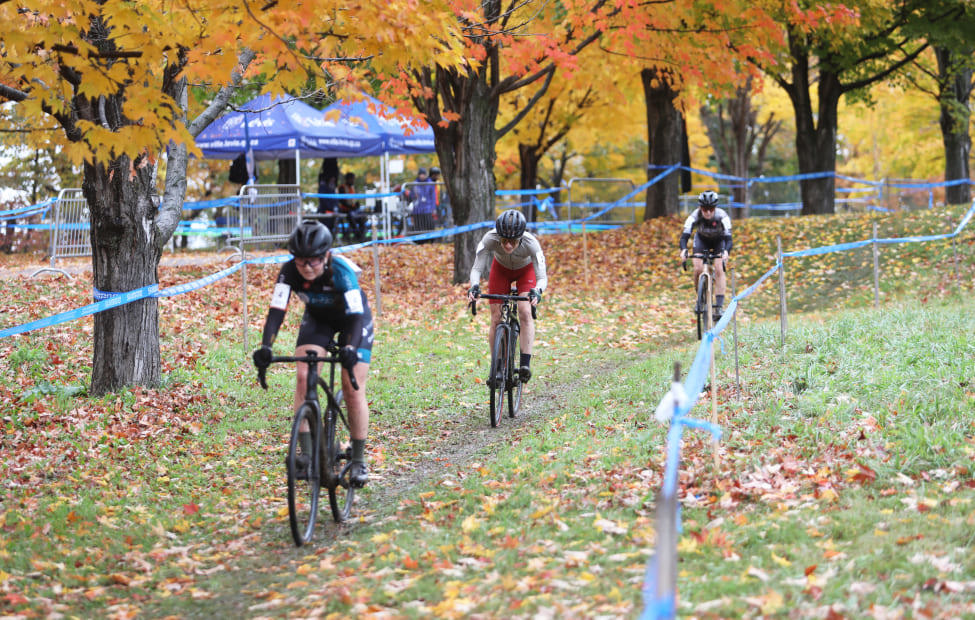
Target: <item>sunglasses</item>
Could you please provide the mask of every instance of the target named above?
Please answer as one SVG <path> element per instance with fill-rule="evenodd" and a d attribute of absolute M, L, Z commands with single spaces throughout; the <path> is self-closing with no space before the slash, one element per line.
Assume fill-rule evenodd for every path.
<path fill-rule="evenodd" d="M 297 266 L 302 267 L 315 267 L 319 266 L 323 264 L 325 259 L 324 257 L 303 257 L 299 258 L 295 258 L 295 262 Z"/>
<path fill-rule="evenodd" d="M 509 238 L 501 237 L 500 239 L 502 243 L 516 244 L 520 242 L 521 237 L 513 238 Z"/>

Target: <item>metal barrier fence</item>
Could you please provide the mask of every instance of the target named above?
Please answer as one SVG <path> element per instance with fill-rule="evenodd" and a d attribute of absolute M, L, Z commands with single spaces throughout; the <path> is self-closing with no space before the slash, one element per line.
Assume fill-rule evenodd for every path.
<path fill-rule="evenodd" d="M 299 185 L 245 185 L 240 189 L 235 234 L 228 237 L 227 243 L 231 245 L 238 244 L 241 251 L 245 244 L 275 243 L 286 241 L 291 232 L 302 219 L 302 195 Z"/>
<path fill-rule="evenodd" d="M 50 245 L 51 267 L 54 268 L 57 258 L 65 258 L 90 256 L 92 252 L 90 241 L 90 215 L 87 201 L 80 188 L 61 189 L 53 208 L 50 235 Z"/>
<path fill-rule="evenodd" d="M 442 181 L 412 181 L 403 183 L 398 205 L 400 209 L 399 215 L 402 219 L 398 228 L 406 234 L 426 232 L 447 226 L 452 217 L 442 208 L 447 204 L 444 200 L 446 189 Z M 421 202 L 419 198 L 422 193 L 429 190 L 432 185 L 434 196 L 434 203 L 431 211 L 424 213 L 418 213 L 417 209 Z"/>

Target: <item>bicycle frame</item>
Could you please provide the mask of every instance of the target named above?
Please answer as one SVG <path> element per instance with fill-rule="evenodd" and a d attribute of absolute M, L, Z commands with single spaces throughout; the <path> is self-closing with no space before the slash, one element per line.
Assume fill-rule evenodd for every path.
<path fill-rule="evenodd" d="M 310 540 L 316 517 L 321 486 L 327 487 L 333 518 L 338 522 L 348 519 L 356 489 L 348 481 L 347 474 L 351 461 L 351 447 L 340 452 L 335 432 L 340 420 L 346 429 L 350 428 L 349 419 L 340 404 L 341 390 L 334 392 L 335 366 L 341 364 L 338 345 L 334 341 L 325 348 L 329 356 L 319 356 L 315 350 L 309 350 L 305 356 L 272 356 L 271 362 L 294 362 L 307 364 L 305 401 L 296 409 L 286 463 L 288 476 L 288 497 L 289 517 L 295 544 L 299 547 Z M 319 363 L 331 364 L 330 380 L 327 384 L 319 375 Z M 301 451 L 298 447 L 305 428 L 312 438 L 311 445 Z M 306 492 L 302 480 L 307 481 L 308 511 L 302 510 L 300 503 Z M 266 389 L 266 367 L 258 369 L 259 383 Z M 318 393 L 319 386 L 324 391 L 326 405 L 323 411 Z M 349 372 L 351 388 L 360 389 L 353 373 Z M 299 460 L 309 456 L 310 460 L 303 470 Z"/>
<path fill-rule="evenodd" d="M 721 254 L 709 249 L 707 252 L 690 254 L 690 258 L 702 259 L 702 271 L 695 286 L 695 306 L 694 310 L 697 320 L 697 331 L 698 339 L 701 339 L 704 333 L 713 327 L 713 308 L 714 290 L 713 286 L 715 273 L 714 260 L 721 258 Z M 683 270 L 687 269 L 686 259 L 683 263 Z"/>

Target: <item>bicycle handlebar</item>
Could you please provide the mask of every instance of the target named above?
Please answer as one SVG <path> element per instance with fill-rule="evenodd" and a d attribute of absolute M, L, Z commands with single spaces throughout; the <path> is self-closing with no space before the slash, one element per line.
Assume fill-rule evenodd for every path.
<path fill-rule="evenodd" d="M 286 363 L 290 362 L 311 363 L 321 363 L 340 364 L 341 360 L 337 354 L 333 354 L 325 357 L 319 356 L 313 353 L 305 356 L 272 356 L 271 363 Z M 267 389 L 266 376 L 267 367 L 258 367 L 258 374 L 259 383 L 263 389 Z M 358 391 L 359 387 L 353 372 L 348 372 L 350 383 L 354 390 Z"/>
<path fill-rule="evenodd" d="M 476 302 L 477 298 L 493 299 L 505 301 L 505 300 L 518 301 L 531 301 L 532 298 L 528 296 L 496 294 L 483 293 L 476 296 L 474 301 L 468 302 L 471 309 L 472 315 L 476 316 Z M 533 305 L 531 307 L 531 314 L 533 319 L 537 319 L 537 306 Z"/>
<path fill-rule="evenodd" d="M 708 262 L 712 264 L 714 259 L 721 258 L 722 253 L 716 253 L 710 250 L 706 253 L 694 253 L 689 255 L 688 258 L 699 258 Z M 687 261 L 686 259 L 682 261 L 682 267 L 685 272 L 687 269 Z"/>

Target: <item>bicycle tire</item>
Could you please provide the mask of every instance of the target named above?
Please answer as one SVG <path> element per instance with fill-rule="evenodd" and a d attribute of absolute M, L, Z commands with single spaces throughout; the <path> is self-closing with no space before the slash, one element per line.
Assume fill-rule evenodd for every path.
<path fill-rule="evenodd" d="M 349 518 L 354 501 L 355 488 L 350 481 L 351 449 L 351 433 L 346 423 L 347 419 L 342 417 L 340 410 L 329 407 L 325 419 L 324 462 L 326 483 L 332 515 L 335 522 L 343 522 Z M 342 393 L 340 389 L 336 395 L 336 403 L 342 404 Z M 347 447 L 342 448 L 343 442 Z"/>
<path fill-rule="evenodd" d="M 509 374 L 510 380 L 507 386 L 509 417 L 513 419 L 520 408 L 523 384 L 520 378 L 520 356 L 521 352 L 520 339 L 520 326 L 515 322 L 512 327 L 512 333 L 511 338 L 512 342 L 511 353 L 508 358 L 509 360 Z M 519 362 L 516 364 L 516 355 Z"/>
<path fill-rule="evenodd" d="M 501 324 L 496 328 L 490 374 L 493 384 L 489 386 L 490 394 L 490 421 L 491 427 L 497 427 L 504 404 L 505 389 L 509 373 L 508 366 L 508 333 L 509 327 L 505 324 Z"/>
<path fill-rule="evenodd" d="M 703 336 L 703 334 L 709 330 L 707 307 L 709 303 L 708 286 L 708 278 L 706 274 L 702 274 L 698 282 L 697 300 L 695 310 L 697 317 L 697 333 L 699 341 Z"/>
<path fill-rule="evenodd" d="M 295 414 L 286 462 L 288 493 L 289 522 L 295 544 L 299 547 L 310 541 L 312 536 L 317 513 L 320 494 L 321 482 L 318 456 L 321 436 L 317 410 L 307 403 L 303 403 Z M 311 454 L 304 455 L 299 438 L 300 427 L 303 421 L 307 421 L 312 445 Z M 306 479 L 300 479 L 297 464 L 298 457 L 305 455 L 309 458 Z"/>

